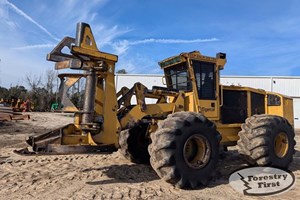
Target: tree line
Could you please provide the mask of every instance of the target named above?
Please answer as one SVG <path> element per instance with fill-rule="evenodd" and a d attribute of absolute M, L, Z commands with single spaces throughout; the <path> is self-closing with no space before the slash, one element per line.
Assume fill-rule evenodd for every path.
<path fill-rule="evenodd" d="M 43 76 L 34 76 L 30 74 L 26 74 L 24 83 L 28 86 L 20 85 L 15 85 L 8 88 L 2 87 L 0 85 L 0 98 L 5 100 L 11 102 L 11 100 L 17 101 L 19 99 L 24 102 L 29 100 L 33 106 L 34 111 L 50 111 L 52 105 L 57 103 L 61 104 L 58 92 L 58 87 L 60 83 L 59 79 L 57 75 L 59 75 L 53 70 L 49 69 Z M 69 98 L 77 108 L 82 109 L 83 105 L 84 87 L 84 80 L 80 79 L 74 86 L 70 88 L 67 94 Z M 126 69 L 121 69 L 116 72 L 118 74 L 127 74 Z"/>
<path fill-rule="evenodd" d="M 52 104 L 59 103 L 58 92 L 58 88 L 59 80 L 54 70 L 47 70 L 44 76 L 34 76 L 28 73 L 25 78 L 25 83 L 27 87 L 23 85 L 15 85 L 8 88 L 2 87 L 0 85 L 0 99 L 4 100 L 10 104 L 13 100 L 15 103 L 18 99 L 25 102 L 29 100 L 33 106 L 34 111 L 50 111 Z M 79 89 L 73 88 L 68 92 L 69 97 L 73 100 L 76 106 L 80 106 L 79 104 L 81 103 L 80 99 L 82 95 L 78 94 L 82 92 Z M 79 84 L 78 85 L 79 88 Z"/>

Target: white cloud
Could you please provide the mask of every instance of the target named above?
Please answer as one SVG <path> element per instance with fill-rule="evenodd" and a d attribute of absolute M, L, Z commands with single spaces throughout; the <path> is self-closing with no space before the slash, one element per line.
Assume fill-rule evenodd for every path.
<path fill-rule="evenodd" d="M 139 53 L 135 53 L 130 55 L 130 57 L 126 55 L 121 55 L 117 64 L 117 70 L 121 69 L 125 69 L 128 73 L 135 74 L 154 74 L 161 73 L 161 71 L 157 63 L 153 59 L 148 56 L 144 54 Z"/>
<path fill-rule="evenodd" d="M 0 0 L 0 16 L 1 18 L 5 17 L 6 19 L 7 13 L 5 9 L 4 10 L 3 4 L 4 6 L 6 1 L 2 0 Z"/>
<path fill-rule="evenodd" d="M 9 20 L 5 20 L 5 23 L 8 25 L 11 30 L 15 30 L 17 28 L 17 24 L 14 22 Z"/>
<path fill-rule="evenodd" d="M 169 44 L 179 44 L 196 43 L 211 42 L 218 41 L 218 39 L 217 38 L 203 39 L 194 39 L 190 40 L 178 39 L 155 39 L 151 38 L 149 39 L 139 40 L 131 42 L 129 42 L 130 45 L 134 45 L 150 43 L 154 43 Z"/>
<path fill-rule="evenodd" d="M 132 31 L 132 29 L 128 28 L 119 28 L 118 24 L 110 28 L 105 25 L 93 24 L 91 26 L 94 36 L 98 42 L 98 43 L 100 46 L 111 45 L 115 44 L 112 42 L 118 37 Z"/>
<path fill-rule="evenodd" d="M 25 84 L 24 79 L 26 74 L 31 74 L 36 75 L 43 74 L 49 67 L 53 68 L 53 63 L 47 62 L 45 58 L 46 52 L 43 57 L 39 56 L 38 52 L 43 50 L 36 50 L 34 55 L 31 50 L 21 52 L 21 53 L 16 50 L 8 49 L 0 49 L 1 60 L 0 65 L 0 73 L 1 81 L 0 85 L 7 88 L 11 85 L 21 84 Z"/>
<path fill-rule="evenodd" d="M 7 2 L 6 0 L 0 0 L 0 17 L 2 21 L 3 22 L 5 22 L 3 23 L 9 27 L 6 28 L 9 28 L 11 30 L 15 30 L 17 26 L 18 25 L 14 22 L 10 20 L 9 19 L 8 14 L 8 10 L 6 6 L 5 6 Z"/>
<path fill-rule="evenodd" d="M 80 1 L 76 0 L 65 0 L 63 1 L 59 1 L 58 8 L 55 14 L 58 18 L 62 19 L 62 21 L 67 22 L 86 22 L 90 23 L 94 21 L 98 16 L 99 18 L 98 11 L 105 5 L 106 5 L 109 0 L 90 0 L 87 2 Z"/>
<path fill-rule="evenodd" d="M 130 45 L 130 44 L 127 40 L 123 40 L 121 41 L 115 42 L 111 44 L 117 55 L 122 55 L 129 49 Z"/>
<path fill-rule="evenodd" d="M 38 44 L 36 45 L 30 45 L 19 47 L 11 48 L 14 50 L 22 50 L 37 49 L 48 48 L 52 48 L 56 46 L 55 44 Z"/>
<path fill-rule="evenodd" d="M 185 39 L 156 39 L 150 38 L 148 39 L 139 40 L 133 41 L 123 40 L 112 43 L 112 46 L 118 55 L 123 54 L 128 50 L 130 46 L 138 45 L 143 44 L 153 43 L 164 44 L 183 44 L 196 43 L 213 42 L 218 41 L 220 40 L 216 38 L 200 39 L 193 39 L 189 40 Z"/>
<path fill-rule="evenodd" d="M 158 73 L 160 69 L 152 56 L 148 56 L 146 51 L 144 55 L 128 52 L 129 48 L 134 46 L 138 48 L 143 44 L 183 44 L 194 43 L 213 42 L 218 40 L 217 38 L 185 40 L 167 39 L 156 39 L 150 38 L 139 40 L 119 40 L 126 34 L 135 30 L 131 27 L 120 26 L 118 22 L 114 22 L 113 19 L 109 20 L 104 19 L 101 11 L 103 7 L 110 0 L 92 0 L 87 3 L 81 1 L 67 0 L 59 2 L 55 2 L 51 3 L 52 9 L 49 11 L 47 3 L 41 3 L 42 9 L 35 9 L 32 5 L 32 10 L 24 12 L 22 7 L 17 2 L 13 3 L 6 0 L 0 0 L 0 16 L 2 19 L 2 30 L 7 32 L 0 37 L 2 43 L 7 43 L 0 50 L 0 54 L 3 59 L 1 65 L 3 77 L 1 84 L 7 85 L 20 79 L 24 75 L 13 73 L 16 71 L 22 71 L 40 73 L 44 71 L 45 67 L 50 65 L 44 58 L 48 50 L 56 46 L 57 36 L 62 37 L 68 35 L 75 37 L 76 22 L 81 21 L 89 23 L 93 31 L 99 50 L 115 53 L 119 56 L 118 68 L 124 68 L 131 73 L 145 73 L 145 69 L 149 73 Z M 24 34 L 24 32 L 18 30 L 31 24 L 37 27 L 47 38 L 36 37 Z M 43 18 L 50 17 L 61 19 L 57 22 L 46 20 L 41 24 L 38 21 L 42 22 Z M 19 23 L 20 18 L 24 18 L 26 23 Z M 17 60 L 14 55 L 20 55 Z M 37 18 L 32 16 L 40 16 L 36 22 Z M 55 30 L 55 36 L 51 33 Z M 21 17 L 14 17 L 16 15 Z M 11 20 L 16 19 L 16 21 Z"/>
<path fill-rule="evenodd" d="M 11 3 L 8 1 L 4 2 L 13 10 L 18 14 L 28 20 L 34 24 L 40 29 L 43 31 L 53 39 L 57 41 L 58 41 L 60 40 L 51 33 L 44 27 L 36 21 L 33 19 L 23 11 L 16 6 L 12 3 Z"/>

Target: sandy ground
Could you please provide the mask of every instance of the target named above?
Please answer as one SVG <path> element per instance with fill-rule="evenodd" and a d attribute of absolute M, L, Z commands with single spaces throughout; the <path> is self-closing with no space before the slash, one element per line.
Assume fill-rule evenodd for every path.
<path fill-rule="evenodd" d="M 37 134 L 53 129 L 72 122 L 72 117 L 56 113 L 30 113 L 31 119 L 27 121 L 21 121 L 0 123 L 0 199 L 93 199 L 294 199 L 300 199 L 300 136 L 298 132 L 296 139 L 298 143 L 296 146 L 297 151 L 294 157 L 294 161 L 290 167 L 296 177 L 296 185 L 292 190 L 280 195 L 269 197 L 246 197 L 233 190 L 228 183 L 228 179 L 231 173 L 245 165 L 234 148 L 227 152 L 225 158 L 220 160 L 215 178 L 211 181 L 207 187 L 194 190 L 180 190 L 161 180 L 159 178 L 150 166 L 131 164 L 118 152 L 110 154 L 89 154 L 42 156 L 20 156 L 13 153 L 13 149 L 18 149 L 26 146 L 24 140 L 28 135 Z"/>

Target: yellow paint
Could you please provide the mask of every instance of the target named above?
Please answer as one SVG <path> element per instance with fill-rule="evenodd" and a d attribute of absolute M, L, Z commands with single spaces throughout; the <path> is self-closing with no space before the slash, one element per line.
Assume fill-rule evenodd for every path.
<path fill-rule="evenodd" d="M 192 92 L 188 92 L 190 93 L 185 93 L 184 104 L 184 110 L 187 111 L 198 112 L 197 102 L 194 97 L 194 93 Z"/>
<path fill-rule="evenodd" d="M 81 47 L 87 50 L 98 50 L 94 37 L 92 33 L 92 31 L 90 27 L 88 26 L 86 26 L 83 31 L 83 41 L 80 41 L 80 47 Z"/>
<path fill-rule="evenodd" d="M 75 46 L 73 46 L 72 49 L 72 51 L 77 53 L 80 54 L 90 56 L 96 59 L 106 61 L 112 61 L 117 62 L 118 58 L 116 55 L 110 54 L 104 52 L 96 51 L 89 49 L 83 49 L 79 47 Z"/>
<path fill-rule="evenodd" d="M 282 158 L 286 155 L 289 148 L 288 138 L 285 132 L 280 132 L 275 138 L 274 143 L 274 147 L 275 155 L 280 158 Z"/>
<path fill-rule="evenodd" d="M 285 97 L 287 96 L 282 96 L 283 102 L 283 117 L 284 117 L 289 121 L 292 126 L 294 126 L 294 121 L 293 104 L 293 99 L 291 98 Z"/>
<path fill-rule="evenodd" d="M 221 144 L 224 144 L 233 145 L 229 143 L 236 142 L 239 138 L 238 133 L 241 129 L 241 124 L 223 124 L 219 122 L 215 122 L 216 126 L 217 126 L 217 130 L 218 130 L 222 137 Z"/>
<path fill-rule="evenodd" d="M 95 111 L 96 115 L 100 116 L 103 115 L 103 110 L 105 97 L 104 88 L 104 79 L 102 77 L 98 77 L 97 86 L 96 84 L 96 89 L 95 106 Z"/>
<path fill-rule="evenodd" d="M 286 118 L 292 126 L 294 125 L 294 121 L 293 106 L 293 99 L 284 95 L 272 92 L 267 92 L 267 94 L 271 94 L 279 96 L 281 104 L 278 106 L 268 106 L 267 103 L 267 95 L 266 98 L 266 105 L 265 103 L 267 113 L 265 114 L 276 115 Z"/>
<path fill-rule="evenodd" d="M 232 145 L 239 139 L 238 133 L 241 129 L 241 124 L 222 124 L 220 111 L 223 104 L 223 90 L 247 91 L 247 106 L 248 118 L 251 114 L 251 92 L 262 94 L 267 96 L 268 93 L 264 91 L 247 87 L 229 86 L 220 86 L 220 75 L 219 70 L 223 69 L 226 62 L 226 58 L 220 58 L 219 54 L 215 57 L 204 56 L 200 52 L 196 51 L 189 53 L 185 53 L 163 60 L 160 64 L 163 69 L 169 68 L 179 63 L 184 63 L 187 65 L 189 76 L 192 82 L 192 92 L 185 92 L 181 91 L 177 93 L 162 89 L 158 89 L 151 92 L 143 85 L 135 85 L 133 89 L 124 88 L 116 94 L 114 73 L 115 67 L 118 57 L 115 55 L 98 51 L 91 29 L 87 26 L 84 31 L 84 38 L 78 46 L 72 46 L 71 53 L 90 58 L 84 61 L 84 68 L 96 70 L 98 78 L 96 90 L 95 105 L 95 117 L 102 117 L 104 119 L 100 133 L 93 134 L 84 132 L 80 128 L 81 114 L 77 113 L 75 116 L 74 125 L 69 126 L 63 130 L 62 144 L 98 145 L 109 144 L 113 144 L 119 148 L 118 139 L 121 130 L 128 128 L 128 126 L 141 120 L 146 116 L 152 117 L 152 123 L 149 129 L 149 133 L 154 132 L 157 127 L 156 121 L 166 118 L 168 114 L 181 111 L 189 111 L 202 113 L 216 124 L 218 130 L 222 136 L 221 144 Z M 216 87 L 216 99 L 210 100 L 199 99 L 196 81 L 192 64 L 192 60 L 214 63 L 215 67 Z M 292 104 L 292 100 L 281 95 L 281 100 L 282 104 L 279 106 L 271 106 L 265 105 L 265 110 L 267 114 L 273 114 L 285 117 L 291 122 L 293 121 Z M 145 105 L 145 98 L 156 98 L 158 103 Z M 137 98 L 137 105 L 131 105 L 130 99 L 134 96 Z M 119 107 L 117 99 L 124 97 L 124 104 Z M 118 110 L 123 112 L 122 117 L 118 118 Z M 76 80 L 71 79 L 65 84 L 69 85 Z M 281 152 L 280 147 L 278 151 Z M 282 139 L 281 136 L 278 140 Z"/>
<path fill-rule="evenodd" d="M 91 145 L 95 144 L 94 142 L 90 140 L 89 135 L 83 135 L 81 134 L 81 130 L 77 128 L 78 127 L 73 124 L 70 124 L 64 128 L 62 132 L 61 144 L 64 145 L 86 145 L 91 144 Z"/>
<path fill-rule="evenodd" d="M 76 112 L 79 110 L 74 106 L 65 106 L 67 107 L 63 107 L 62 110 L 65 112 Z"/>
<path fill-rule="evenodd" d="M 117 101 L 116 91 L 115 87 L 114 68 L 115 67 L 113 62 L 112 62 L 108 64 L 111 70 L 112 68 L 111 72 L 107 72 L 106 76 L 104 77 L 105 79 L 105 90 L 101 95 L 101 89 L 99 90 L 100 92 L 100 96 L 102 95 L 103 96 L 98 99 L 100 103 L 102 101 L 101 98 L 104 98 L 103 99 L 103 107 L 99 110 L 103 109 L 103 119 L 104 117 L 103 129 L 100 134 L 97 134 L 93 136 L 94 141 L 98 144 L 104 143 L 105 144 L 115 144 L 115 146 L 118 146 L 118 136 L 121 130 L 120 124 L 117 117 L 117 112 L 118 108 Z M 98 104 L 99 108 L 100 107 L 102 105 Z M 96 98 L 97 99 L 98 95 L 97 93 Z"/>

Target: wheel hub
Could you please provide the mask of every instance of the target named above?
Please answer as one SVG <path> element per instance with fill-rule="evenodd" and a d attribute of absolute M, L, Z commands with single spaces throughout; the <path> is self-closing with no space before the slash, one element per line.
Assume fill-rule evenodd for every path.
<path fill-rule="evenodd" d="M 288 138 L 285 132 L 280 132 L 275 138 L 274 144 L 274 148 L 276 156 L 280 158 L 283 158 L 287 153 L 289 145 L 288 142 Z"/>
<path fill-rule="evenodd" d="M 188 166 L 195 169 L 199 169 L 204 167 L 209 161 L 211 154 L 211 148 L 209 143 L 207 139 L 201 135 L 200 134 L 196 134 L 191 136 L 185 142 L 183 151 L 184 159 Z"/>

